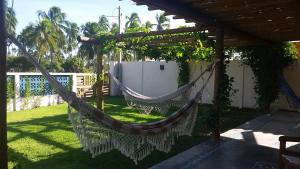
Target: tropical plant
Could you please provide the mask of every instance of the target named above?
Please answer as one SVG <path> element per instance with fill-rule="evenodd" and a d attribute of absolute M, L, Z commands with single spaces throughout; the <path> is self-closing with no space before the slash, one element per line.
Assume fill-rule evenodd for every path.
<path fill-rule="evenodd" d="M 31 24 L 24 29 L 23 30 L 19 36 L 19 40 L 30 49 L 30 52 L 35 53 L 39 62 L 41 62 L 42 58 L 46 56 L 47 56 L 49 57 L 50 56 L 46 54 L 52 53 L 52 54 L 58 51 L 59 51 L 59 47 L 57 43 L 58 36 L 60 36 L 56 33 L 56 29 L 52 23 L 48 19 L 44 19 L 35 25 Z M 53 55 L 51 55 L 50 58 L 53 59 Z"/>
<path fill-rule="evenodd" d="M 99 28 L 100 32 L 108 32 L 110 28 L 109 22 L 106 16 L 105 15 L 101 15 L 103 16 L 100 16 L 98 23 L 99 24 Z"/>
<path fill-rule="evenodd" d="M 159 31 L 166 29 L 168 29 L 170 26 L 170 19 L 166 17 L 164 13 L 160 13 L 162 14 L 157 14 L 156 16 L 156 20 L 157 24 L 154 25 L 156 25 L 156 29 Z"/>
<path fill-rule="evenodd" d="M 8 33 L 12 35 L 16 35 L 16 30 L 17 22 L 16 15 L 14 11 L 11 7 L 8 7 L 6 11 L 6 29 Z"/>
<path fill-rule="evenodd" d="M 112 25 L 110 31 L 111 33 L 115 34 L 119 33 L 120 29 L 119 31 L 119 25 L 116 23 L 112 23 Z"/>
<path fill-rule="evenodd" d="M 265 111 L 269 111 L 271 103 L 278 97 L 279 89 L 279 76 L 282 72 L 284 68 L 285 68 L 294 62 L 297 58 L 297 50 L 293 43 L 287 42 L 282 43 L 277 43 L 265 45 L 258 45 L 241 48 L 239 48 L 240 53 L 241 51 L 243 61 L 245 64 L 250 66 L 255 76 L 255 85 L 254 89 L 257 94 L 257 102 L 260 108 Z"/>
<path fill-rule="evenodd" d="M 62 68 L 63 66 L 65 72 L 73 72 L 80 73 L 87 72 L 87 70 L 84 64 L 84 62 L 82 58 L 78 57 L 68 57 L 62 65 Z"/>
<path fill-rule="evenodd" d="M 129 29 L 132 29 L 140 27 L 141 23 L 140 19 L 137 13 L 133 12 L 135 13 L 133 13 L 129 16 L 130 17 L 126 16 L 127 21 L 125 25 L 125 31 Z"/>
<path fill-rule="evenodd" d="M 51 7 L 47 12 L 43 11 L 38 11 L 38 15 L 40 22 L 48 21 L 49 22 L 52 24 L 52 30 L 56 35 L 56 40 L 57 46 L 58 48 L 54 51 L 55 50 L 50 50 L 50 62 L 52 66 L 53 64 L 53 60 L 55 56 L 59 56 L 62 55 L 57 53 L 63 53 L 63 51 L 67 51 L 66 44 L 66 33 L 64 32 L 70 32 L 69 30 L 70 22 L 66 20 L 66 15 L 64 12 L 63 13 L 59 7 L 53 6 L 55 7 Z M 53 71 L 53 67 L 51 70 Z"/>
<path fill-rule="evenodd" d="M 77 38 L 79 34 L 79 28 L 77 24 L 72 22 L 69 22 L 69 28 L 65 30 L 66 34 L 66 39 L 67 43 L 66 44 L 66 51 L 69 52 L 73 51 L 76 47 L 77 49 Z"/>
<path fill-rule="evenodd" d="M 145 28 L 148 28 L 146 29 L 151 30 L 155 24 L 153 24 L 149 21 L 148 20 L 145 24 Z"/>
<path fill-rule="evenodd" d="M 34 66 L 24 57 L 14 56 L 9 56 L 7 59 L 7 71 L 25 72 L 33 71 L 34 70 Z"/>
<path fill-rule="evenodd" d="M 66 18 L 66 14 L 58 7 L 51 7 L 47 12 L 43 11 L 38 11 L 38 15 L 39 19 L 36 24 L 31 24 L 23 29 L 21 33 L 18 38 L 26 46 L 27 46 L 30 52 L 37 56 L 37 58 L 40 63 L 45 62 L 51 71 L 58 71 L 62 69 L 55 63 L 58 63 L 66 52 L 72 52 L 76 48 L 77 44 L 77 37 L 79 33 L 79 29 L 76 23 L 69 22 Z M 48 61 L 42 61 L 42 59 L 49 60 L 50 62 L 48 65 Z"/>

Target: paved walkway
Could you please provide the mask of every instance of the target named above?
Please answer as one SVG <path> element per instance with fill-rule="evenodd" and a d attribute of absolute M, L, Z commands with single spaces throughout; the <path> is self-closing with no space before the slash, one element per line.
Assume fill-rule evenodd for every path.
<path fill-rule="evenodd" d="M 277 163 L 279 143 L 278 138 L 282 135 L 287 135 L 300 136 L 300 113 L 283 112 L 269 116 L 271 115 L 266 115 L 259 117 L 236 128 L 228 131 L 222 134 L 222 141 L 219 143 L 215 143 L 211 141 L 207 141 L 160 163 L 150 168 L 151 169 L 246 169 L 259 168 L 258 165 L 264 165 L 271 166 L 268 168 L 272 169 L 277 167 Z M 287 144 L 294 147 L 295 143 L 291 144 Z"/>

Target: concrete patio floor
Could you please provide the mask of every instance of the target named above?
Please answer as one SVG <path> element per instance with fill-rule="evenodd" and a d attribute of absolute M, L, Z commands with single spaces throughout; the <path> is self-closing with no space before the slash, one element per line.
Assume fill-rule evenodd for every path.
<path fill-rule="evenodd" d="M 160 163 L 150 168 L 151 169 L 248 169 L 257 168 L 257 165 L 271 165 L 270 169 L 277 167 L 279 142 L 278 140 L 279 136 L 283 135 L 300 136 L 300 113 L 282 112 L 271 115 L 263 115 L 236 128 L 228 131 L 222 134 L 222 141 L 218 143 L 209 140 L 175 156 Z M 296 145 L 294 143 L 288 143 L 288 147 Z"/>

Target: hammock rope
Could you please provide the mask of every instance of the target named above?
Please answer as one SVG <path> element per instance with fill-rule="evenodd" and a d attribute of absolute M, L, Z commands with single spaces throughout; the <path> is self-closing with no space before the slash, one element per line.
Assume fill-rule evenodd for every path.
<path fill-rule="evenodd" d="M 34 56 L 27 51 L 26 47 L 21 44 L 18 40 L 9 34 L 7 36 L 19 49 L 32 64 L 43 74 L 50 84 L 57 92 L 68 104 L 68 114 L 74 130 L 82 145 L 85 150 L 90 152 L 94 156 L 116 149 L 126 156 L 132 159 L 136 163 L 144 158 L 156 149 L 165 152 L 169 152 L 177 137 L 184 135 L 191 135 L 198 111 L 198 105 L 201 101 L 202 97 L 202 93 L 213 73 L 213 68 L 206 82 L 192 99 L 191 99 L 178 110 L 166 118 L 155 122 L 139 124 L 137 123 L 129 123 L 117 120 L 104 113 L 104 112 L 90 105 L 83 100 L 76 97 L 76 94 L 66 89 L 42 67 Z"/>
<path fill-rule="evenodd" d="M 192 81 L 187 84 L 182 86 L 176 90 L 174 91 L 161 96 L 154 97 L 146 96 L 136 92 L 120 82 L 115 76 L 109 73 L 110 78 L 111 78 L 117 87 L 121 90 L 128 105 L 129 106 L 139 110 L 139 112 L 147 114 L 151 113 L 154 110 L 164 113 L 168 113 L 170 106 L 175 106 L 179 107 L 185 104 L 189 99 L 191 91 L 196 82 L 203 77 L 203 75 L 209 71 L 214 67 L 215 63 L 211 63 L 213 64 L 208 65 L 206 69 Z"/>

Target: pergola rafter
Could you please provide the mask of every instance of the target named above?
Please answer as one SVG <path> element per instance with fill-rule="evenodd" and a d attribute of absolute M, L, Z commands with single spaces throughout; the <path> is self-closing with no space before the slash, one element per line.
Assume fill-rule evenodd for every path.
<path fill-rule="evenodd" d="M 174 18 L 181 19 L 185 19 L 189 21 L 192 21 L 202 26 L 217 27 L 223 28 L 227 35 L 228 34 L 233 34 L 236 36 L 240 37 L 241 39 L 245 39 L 258 43 L 270 43 L 273 41 L 270 39 L 264 38 L 257 35 L 246 30 L 239 28 L 224 21 L 215 16 L 209 15 L 205 13 L 201 10 L 193 8 L 189 8 L 185 2 L 175 0 L 171 2 L 166 0 L 132 0 L 135 1 L 137 5 L 145 5 L 150 6 L 152 10 L 162 10 L 167 11 L 167 14 L 172 15 L 176 15 L 176 17 Z"/>

